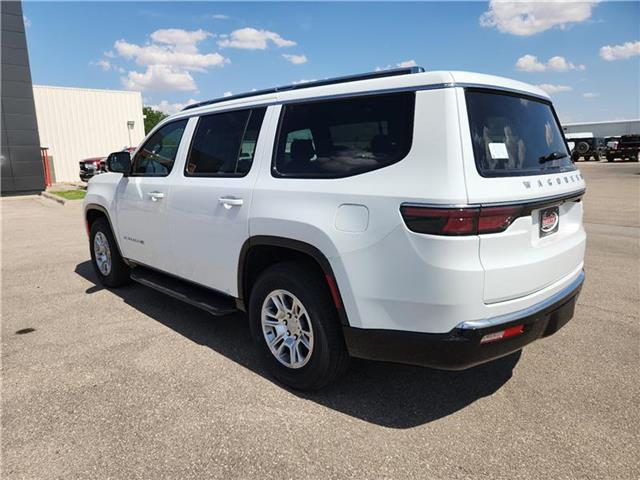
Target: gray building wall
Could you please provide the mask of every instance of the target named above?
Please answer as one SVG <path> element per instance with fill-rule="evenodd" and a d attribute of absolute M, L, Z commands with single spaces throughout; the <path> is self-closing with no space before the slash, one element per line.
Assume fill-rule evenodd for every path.
<path fill-rule="evenodd" d="M 588 132 L 593 133 L 595 137 L 599 137 L 618 136 L 630 134 L 640 134 L 640 120 L 624 120 L 620 121 L 612 121 L 594 122 L 576 123 L 566 124 L 562 126 L 565 133 L 584 133 Z"/>
<path fill-rule="evenodd" d="M 0 175 L 1 179 L 0 187 L 2 195 L 42 191 L 45 187 L 44 180 L 44 170 L 41 158 L 39 136 L 34 104 L 32 84 L 21 3 L 14 1 L 0 1 L 0 33 L 1 63 L 0 67 L 1 85 L 0 99 L 1 105 Z"/>

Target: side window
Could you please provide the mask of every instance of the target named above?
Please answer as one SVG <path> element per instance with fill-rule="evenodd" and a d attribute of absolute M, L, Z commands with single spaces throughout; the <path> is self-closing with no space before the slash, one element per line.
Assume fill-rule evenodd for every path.
<path fill-rule="evenodd" d="M 165 176 L 169 174 L 171 170 L 176 157 L 178 148 L 188 121 L 188 119 L 185 119 L 167 124 L 154 133 L 138 152 L 133 160 L 132 175 L 143 176 Z"/>
<path fill-rule="evenodd" d="M 409 153 L 412 141 L 415 95 L 412 91 L 394 94 L 286 105 L 281 116 L 279 134 L 273 172 L 275 176 L 310 178 L 336 178 L 350 176 L 385 167 L 401 160 Z"/>
<path fill-rule="evenodd" d="M 249 171 L 253 162 L 259 134 L 266 110 L 266 107 L 252 110 L 245 132 L 238 159 L 236 173 L 242 175 L 246 175 Z"/>
<path fill-rule="evenodd" d="M 266 109 L 260 109 L 235 111 L 202 116 L 199 120 L 192 143 L 184 175 L 191 176 L 242 176 L 249 172 L 253 161 L 259 132 Z"/>

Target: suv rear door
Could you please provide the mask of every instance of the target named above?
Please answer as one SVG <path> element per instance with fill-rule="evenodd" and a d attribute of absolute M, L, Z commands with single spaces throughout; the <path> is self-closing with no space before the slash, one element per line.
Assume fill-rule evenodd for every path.
<path fill-rule="evenodd" d="M 237 270 L 240 251 L 249 234 L 248 217 L 258 170 L 255 164 L 259 153 L 267 151 L 269 147 L 259 147 L 258 140 L 264 141 L 265 134 L 259 137 L 267 107 L 258 107 L 203 115 L 191 121 L 197 121 L 185 163 L 172 182 L 171 198 L 169 202 L 169 223 L 171 227 L 172 249 L 178 276 L 231 295 L 237 295 Z"/>
<path fill-rule="evenodd" d="M 585 244 L 585 235 L 582 225 L 582 204 L 580 199 L 584 189 L 584 181 L 571 160 L 560 125 L 550 102 L 544 99 L 485 89 L 467 89 L 459 92 L 459 99 L 467 191 L 469 203 L 510 208 L 512 213 L 509 226 L 502 232 L 480 235 L 480 259 L 485 271 L 484 303 L 500 302 L 526 296 L 562 280 L 578 274 L 582 267 Z"/>

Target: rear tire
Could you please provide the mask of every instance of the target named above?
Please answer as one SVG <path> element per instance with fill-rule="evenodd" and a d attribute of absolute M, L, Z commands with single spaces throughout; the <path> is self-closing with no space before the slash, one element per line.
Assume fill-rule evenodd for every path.
<path fill-rule="evenodd" d="M 334 381 L 346 371 L 350 360 L 345 346 L 341 325 L 326 282 L 312 267 L 298 262 L 287 262 L 274 265 L 261 274 L 252 288 L 249 306 L 249 318 L 252 337 L 267 368 L 278 381 L 296 390 L 317 390 Z"/>
<path fill-rule="evenodd" d="M 106 218 L 100 217 L 91 224 L 90 231 L 90 249 L 92 264 L 101 284 L 107 287 L 114 288 L 120 287 L 130 283 L 130 269 L 121 256 L 113 234 Z"/>

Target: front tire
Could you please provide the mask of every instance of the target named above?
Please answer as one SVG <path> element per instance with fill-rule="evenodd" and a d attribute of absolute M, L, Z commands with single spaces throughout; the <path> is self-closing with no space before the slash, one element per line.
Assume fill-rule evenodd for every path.
<path fill-rule="evenodd" d="M 90 249 L 92 264 L 101 284 L 107 287 L 114 288 L 126 285 L 130 283 L 130 269 L 123 260 L 120 254 L 114 237 L 109 224 L 105 218 L 103 217 L 97 219 L 91 224 L 90 231 Z"/>
<path fill-rule="evenodd" d="M 349 361 L 339 319 L 328 288 L 323 278 L 312 267 L 301 263 L 287 262 L 272 266 L 259 277 L 252 288 L 249 306 L 249 315 L 251 334 L 263 360 L 271 373 L 279 382 L 298 390 L 317 390 L 334 381 L 346 371 Z"/>

